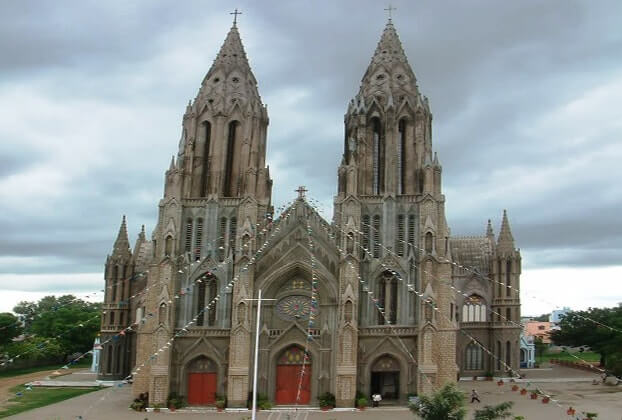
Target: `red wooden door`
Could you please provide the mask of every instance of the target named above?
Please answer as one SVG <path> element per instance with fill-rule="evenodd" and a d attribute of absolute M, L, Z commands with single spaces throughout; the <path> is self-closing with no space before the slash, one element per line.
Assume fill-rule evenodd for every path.
<path fill-rule="evenodd" d="M 302 380 L 302 384 L 300 384 L 300 378 L 303 365 L 277 365 L 276 389 L 275 402 L 280 405 L 295 404 L 309 404 L 311 392 L 310 382 L 311 374 L 311 366 L 307 364 L 304 370 L 304 374 Z M 300 386 L 300 395 L 297 402 L 299 384 Z"/>
<path fill-rule="evenodd" d="M 189 373 L 188 382 L 188 405 L 205 405 L 214 404 L 217 387 L 217 373 Z"/>

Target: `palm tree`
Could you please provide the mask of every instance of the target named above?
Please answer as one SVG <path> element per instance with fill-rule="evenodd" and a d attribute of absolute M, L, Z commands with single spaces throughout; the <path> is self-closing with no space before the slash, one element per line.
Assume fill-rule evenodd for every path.
<path fill-rule="evenodd" d="M 429 395 L 425 395 L 421 396 L 418 403 L 410 405 L 410 409 L 424 420 L 464 420 L 466 413 L 466 409 L 464 408 L 465 400 L 464 394 L 453 384 L 447 384 L 437 391 Z"/>
<path fill-rule="evenodd" d="M 509 402 L 504 402 L 495 406 L 485 406 L 483 409 L 477 410 L 475 412 L 474 420 L 493 420 L 506 418 L 512 416 L 512 414 L 510 410 L 513 406 L 513 402 L 507 401 Z"/>

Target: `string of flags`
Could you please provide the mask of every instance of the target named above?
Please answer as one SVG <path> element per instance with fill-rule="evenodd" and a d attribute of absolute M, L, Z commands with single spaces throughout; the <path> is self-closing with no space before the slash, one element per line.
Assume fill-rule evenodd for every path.
<path fill-rule="evenodd" d="M 197 314 L 192 320 L 183 327 L 163 346 L 153 353 L 139 366 L 120 382 L 117 386 L 122 387 L 131 377 L 139 372 L 148 362 L 152 362 L 157 359 L 157 355 L 170 347 L 175 339 L 189 331 L 188 328 L 207 310 L 218 301 L 221 295 L 231 289 L 240 277 L 239 273 L 225 286 L 221 288 L 219 294 L 203 308 Z M 270 232 L 270 235 L 264 242 L 245 266 L 241 268 L 242 272 L 247 271 L 249 266 L 255 263 L 256 259 L 270 243 L 270 239 L 274 237 L 280 230 L 280 223 L 287 220 L 295 209 L 294 207 L 290 207 L 289 211 L 277 219 L 277 221 L 274 225 L 271 215 L 266 215 L 269 228 L 264 228 L 263 232 Z M 100 344 L 95 345 L 93 349 L 83 353 L 71 362 L 61 367 L 61 369 L 68 369 L 70 365 L 76 363 L 81 359 L 86 356 L 93 353 L 94 350 L 103 350 L 104 346 L 110 341 L 117 340 L 126 335 L 126 333 L 138 327 L 139 322 L 138 322 L 123 329 Z M 156 316 L 152 313 L 148 313 L 140 320 L 141 325 L 145 320 Z M 279 207 L 279 210 L 286 208 L 287 204 Z M 21 396 L 24 394 L 20 392 L 16 396 Z M 178 296 L 185 296 L 185 293 Z M 101 313 L 105 314 L 105 310 Z M 13 362 L 12 358 L 9 362 Z"/>
<path fill-rule="evenodd" d="M 505 362 L 463 329 L 458 327 L 457 330 L 470 339 L 471 343 L 472 343 L 479 347 L 501 365 L 515 378 L 521 378 L 521 375 Z M 417 297 L 421 300 L 421 303 L 430 306 L 432 310 L 444 318 L 450 323 L 453 324 L 452 319 L 448 317 L 437 307 L 433 301 L 425 296 L 425 294 L 417 290 L 414 285 L 408 289 L 413 291 Z M 543 389 L 539 387 L 538 392 L 546 398 L 561 408 L 565 408 L 561 404 Z M 383 262 L 382 266 L 390 272 L 394 278 L 403 282 L 403 280 L 396 270 L 387 266 Z M 384 308 L 377 306 L 378 309 L 382 315 L 386 320 Z M 356 242 L 358 246 L 366 252 L 368 251 Z M 365 283 L 360 276 L 359 275 L 359 282 Z M 369 291 L 367 296 L 372 296 L 373 292 Z M 378 303 L 378 298 L 373 302 Z"/>
<path fill-rule="evenodd" d="M 318 309 L 317 299 L 318 285 L 318 278 L 316 274 L 316 265 L 314 249 L 314 244 L 312 236 L 313 232 L 310 225 L 308 215 L 306 221 L 306 230 L 310 256 L 312 282 L 311 289 L 311 304 L 307 329 L 307 339 L 305 342 L 303 357 L 303 364 L 300 372 L 296 400 L 296 405 L 298 405 L 300 400 L 303 381 L 307 365 L 309 361 L 309 342 L 313 340 L 312 328 L 313 328 Z"/>
<path fill-rule="evenodd" d="M 499 280 L 494 279 L 484 275 L 476 269 L 460 264 L 447 258 L 437 257 L 441 262 L 448 263 L 458 268 L 466 271 L 486 281 L 492 282 L 512 290 L 517 294 L 521 294 L 521 289 Z M 622 329 L 610 326 L 588 317 L 584 316 L 572 311 L 576 316 L 580 318 L 616 332 L 622 333 Z M 534 295 L 525 291 L 522 291 L 523 294 L 529 297 L 540 301 L 552 306 L 557 309 L 561 309 L 560 306 L 545 299 L 539 296 Z M 406 246 L 411 246 L 423 255 L 425 253 L 425 249 L 418 246 L 405 240 L 400 240 L 398 237 L 397 241 L 402 243 Z M 361 221 L 361 225 L 370 228 L 370 230 L 376 231 L 377 229 L 372 226 L 372 224 L 368 224 Z M 382 247 L 385 249 L 392 255 L 397 257 L 396 253 L 386 247 Z M 360 230 L 355 229 L 355 232 L 360 235 L 365 235 L 365 233 Z M 337 215 L 342 212 L 336 211 Z"/>

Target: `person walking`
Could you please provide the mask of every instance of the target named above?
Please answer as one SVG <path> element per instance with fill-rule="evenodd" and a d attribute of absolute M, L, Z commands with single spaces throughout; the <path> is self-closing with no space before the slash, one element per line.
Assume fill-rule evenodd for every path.
<path fill-rule="evenodd" d="M 477 401 L 479 403 L 481 402 L 479 398 L 479 396 L 475 389 L 472 389 L 471 398 L 471 403 L 474 403 L 472 402 Z"/>

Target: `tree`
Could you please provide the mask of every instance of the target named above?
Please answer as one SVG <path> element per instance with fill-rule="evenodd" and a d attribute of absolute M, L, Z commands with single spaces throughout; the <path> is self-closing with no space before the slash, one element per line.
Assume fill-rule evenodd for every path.
<path fill-rule="evenodd" d="M 514 402 L 508 401 L 499 404 L 495 406 L 486 405 L 483 409 L 477 410 L 475 412 L 474 420 L 493 420 L 506 418 L 512 416 L 511 410 Z"/>
<path fill-rule="evenodd" d="M 419 400 L 419 404 L 411 404 L 410 409 L 424 420 L 461 420 L 465 418 L 466 410 L 464 406 L 465 402 L 465 398 L 463 392 L 458 389 L 455 384 L 448 384 L 430 395 L 422 395 Z"/>
<path fill-rule="evenodd" d="M 547 313 L 533 318 L 533 321 L 546 322 L 548 322 L 549 321 L 550 313 Z"/>
<path fill-rule="evenodd" d="M 622 327 L 622 306 L 613 308 L 590 308 L 586 311 L 568 312 L 561 320 L 559 330 L 551 332 L 551 338 L 555 344 L 562 346 L 588 346 L 594 351 L 601 355 L 601 365 L 618 376 L 622 375 L 622 333 L 618 332 Z"/>
<path fill-rule="evenodd" d="M 29 328 L 35 315 L 37 312 L 37 304 L 33 302 L 21 301 L 13 308 L 13 312 L 19 315 L 24 323 L 24 326 L 26 330 Z"/>
<path fill-rule="evenodd" d="M 10 313 L 6 312 L 7 313 L 0 313 L 0 346 L 3 346 L 12 342 L 12 339 L 18 336 L 22 333 L 22 328 L 20 323 L 17 317 Z"/>
<path fill-rule="evenodd" d="M 93 341 L 100 328 L 100 321 L 101 305 L 97 303 L 91 303 L 78 299 L 71 295 L 66 295 L 57 298 L 53 296 L 47 296 L 36 302 L 21 302 L 14 308 L 15 312 L 22 313 L 27 320 L 27 326 L 25 331 L 28 335 L 43 338 L 53 338 L 57 341 L 65 355 L 77 352 L 84 352 L 89 350 L 92 346 Z"/>
<path fill-rule="evenodd" d="M 39 360 L 62 359 L 65 354 L 59 342 L 55 338 L 31 337 L 22 341 L 17 341 L 7 345 L 4 349 L 10 358 L 20 355 L 20 359 L 35 360 Z"/>
<path fill-rule="evenodd" d="M 547 344 L 543 343 L 542 337 L 535 337 L 534 342 L 536 357 L 536 358 L 539 364 L 540 362 L 540 358 L 542 358 L 548 346 Z"/>

